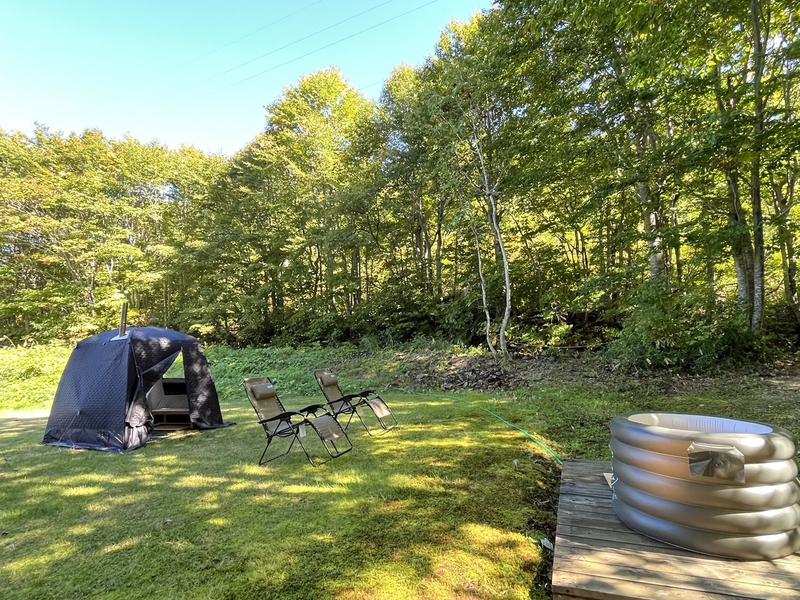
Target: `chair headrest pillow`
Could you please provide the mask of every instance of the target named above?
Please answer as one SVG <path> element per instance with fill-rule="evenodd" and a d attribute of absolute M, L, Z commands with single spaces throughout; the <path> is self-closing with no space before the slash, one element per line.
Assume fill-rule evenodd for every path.
<path fill-rule="evenodd" d="M 338 381 L 338 377 L 330 372 L 327 372 L 320 374 L 319 379 L 323 386 L 337 385 Z"/>
<path fill-rule="evenodd" d="M 274 385 L 270 383 L 263 383 L 261 384 L 253 385 L 251 388 L 253 395 L 256 400 L 264 400 L 276 396 L 277 394 L 276 390 Z"/>

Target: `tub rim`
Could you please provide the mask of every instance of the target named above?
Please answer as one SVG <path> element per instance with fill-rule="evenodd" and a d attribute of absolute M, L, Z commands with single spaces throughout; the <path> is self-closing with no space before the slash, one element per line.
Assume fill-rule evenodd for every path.
<path fill-rule="evenodd" d="M 738 420 L 721 417 L 660 411 L 636 411 L 613 417 L 611 424 L 612 437 L 634 447 L 660 453 L 686 458 L 688 445 L 694 442 L 733 446 L 743 454 L 747 462 L 763 462 L 796 458 L 797 450 L 794 437 L 786 430 L 759 422 Z M 739 423 L 758 426 L 763 433 L 745 432 L 707 432 L 688 429 L 678 429 L 643 423 L 630 418 L 638 415 L 663 415 L 667 416 L 721 420 L 730 423 Z"/>

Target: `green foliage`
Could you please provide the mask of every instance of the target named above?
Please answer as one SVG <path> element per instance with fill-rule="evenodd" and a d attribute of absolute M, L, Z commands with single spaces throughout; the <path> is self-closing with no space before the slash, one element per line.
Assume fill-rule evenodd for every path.
<path fill-rule="evenodd" d="M 528 430 L 539 432 L 549 444 L 553 442 L 560 456 L 574 459 L 607 460 L 611 458 L 609 443 L 609 424 L 616 415 L 634 412 L 676 412 L 694 414 L 726 415 L 733 418 L 768 423 L 798 433 L 800 410 L 790 384 L 780 388 L 770 385 L 759 384 L 756 378 L 725 377 L 718 380 L 706 379 L 703 391 L 664 392 L 663 381 L 627 377 L 622 385 L 566 385 L 551 382 L 537 386 L 522 388 L 513 393 L 513 408 L 519 416 L 517 422 L 526 424 Z M 683 389 L 677 385 L 672 389 Z"/>
<path fill-rule="evenodd" d="M 627 368 L 674 368 L 692 371 L 710 371 L 751 359 L 756 355 L 757 341 L 739 307 L 714 304 L 710 305 L 707 298 L 689 294 L 671 293 L 656 285 L 646 285 L 640 290 L 637 303 L 633 306 L 621 332 L 609 349 L 610 356 Z"/>
<path fill-rule="evenodd" d="M 449 25 L 425 65 L 396 69 L 376 102 L 363 97 L 336 68 L 305 76 L 267 106 L 265 130 L 231 159 L 102 137 L 96 130 L 64 136 L 41 128 L 30 137 L 0 131 L 0 334 L 16 341 L 78 338 L 114 326 L 122 299 L 131 301 L 131 322 L 181 328 L 210 342 L 235 346 L 356 342 L 366 336 L 387 345 L 431 336 L 473 345 L 487 338 L 499 337 L 508 308 L 512 315 L 506 331 L 512 346 L 599 345 L 622 327 L 614 352 L 627 364 L 703 369 L 750 355 L 754 346 L 796 343 L 800 324 L 800 296 L 797 279 L 799 91 L 796 10 L 786 0 L 737 6 L 688 0 L 669 1 L 670 22 L 658 17 L 665 7 L 646 0 L 629 2 L 504 0 L 468 22 Z M 650 292 L 650 284 L 672 290 L 666 298 Z M 756 29 L 770 35 L 760 52 Z"/>
<path fill-rule="evenodd" d="M 358 348 L 348 343 L 326 347 L 316 345 L 297 347 L 287 347 L 250 348 L 242 350 L 236 350 L 221 346 L 214 346 L 208 349 L 209 360 L 212 365 L 215 379 L 220 385 L 231 387 L 239 385 L 244 378 L 268 374 L 280 388 L 290 393 L 311 396 L 320 392 L 313 375 L 314 370 L 327 367 L 342 373 L 349 373 L 347 366 L 361 355 Z"/>
<path fill-rule="evenodd" d="M 567 344 L 571 339 L 573 329 L 571 324 L 563 323 L 557 323 L 548 328 L 548 345 L 555 346 L 561 346 Z"/>
<path fill-rule="evenodd" d="M 172 151 L 157 145 L 145 145 L 130 139 L 108 140 L 97 130 L 66 136 L 39 128 L 31 138 L 0 132 L 0 242 L 3 248 L 0 263 L 0 326 L 4 335 L 16 340 L 78 339 L 112 327 L 118 319 L 120 305 L 126 297 L 132 302 L 132 322 L 170 322 L 172 313 L 168 293 L 180 295 L 181 283 L 177 274 L 180 248 L 191 228 L 188 217 L 205 194 L 223 161 L 191 149 Z"/>
<path fill-rule="evenodd" d="M 354 386 L 365 388 L 383 389 L 404 380 L 408 372 L 419 368 L 414 355 L 418 353 L 432 362 L 443 361 L 452 357 L 478 356 L 483 352 L 479 349 L 453 345 L 444 340 L 421 336 L 409 342 L 388 347 L 383 341 L 373 337 L 364 337 L 358 347 L 350 343 L 328 344 L 324 346 L 318 343 L 301 346 L 271 346 L 259 348 L 233 348 L 222 345 L 208 345 L 206 351 L 216 383 L 222 389 L 237 390 L 244 378 L 268 374 L 286 394 L 312 396 L 320 393 L 312 372 L 320 368 L 331 368 Z M 56 343 L 28 348 L 0 348 L 0 376 L 5 384 L 0 391 L 0 414 L 18 411 L 44 411 L 51 406 L 62 372 L 72 350 L 72 346 Z M 182 377 L 182 363 L 180 357 L 167 375 Z"/>

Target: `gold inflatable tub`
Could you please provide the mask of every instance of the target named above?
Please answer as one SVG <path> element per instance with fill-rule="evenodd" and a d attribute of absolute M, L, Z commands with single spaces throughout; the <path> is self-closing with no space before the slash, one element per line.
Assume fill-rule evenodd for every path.
<path fill-rule="evenodd" d="M 657 540 L 700 553 L 744 560 L 774 559 L 800 551 L 800 487 L 794 440 L 788 432 L 763 424 L 716 417 L 667 413 L 636 413 L 617 417 L 611 423 L 613 509 L 618 517 L 631 528 Z"/>

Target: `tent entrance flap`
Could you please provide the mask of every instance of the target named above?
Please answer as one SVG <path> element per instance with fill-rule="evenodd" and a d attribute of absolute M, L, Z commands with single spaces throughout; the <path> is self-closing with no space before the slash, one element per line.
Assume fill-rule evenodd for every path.
<path fill-rule="evenodd" d="M 184 378 L 162 378 L 157 381 L 147 394 L 147 403 L 153 418 L 153 428 L 158 431 L 171 431 L 191 428 L 190 409 L 186 389 L 186 384 Z"/>

